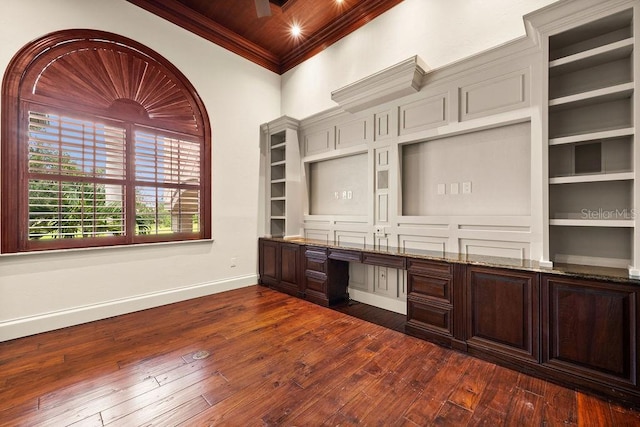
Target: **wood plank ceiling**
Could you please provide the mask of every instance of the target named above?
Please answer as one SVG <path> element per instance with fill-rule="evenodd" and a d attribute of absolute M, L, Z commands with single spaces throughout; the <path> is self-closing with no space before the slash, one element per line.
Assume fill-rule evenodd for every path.
<path fill-rule="evenodd" d="M 333 0 L 270 0 L 271 16 L 258 18 L 254 0 L 126 0 L 131 3 L 184 28 L 253 62 L 279 74 L 283 73 L 320 52 L 337 41 L 401 2 L 403 0 L 344 0 L 340 2 Z M 290 29 L 292 24 L 299 24 L 302 34 L 296 38 L 291 35 Z"/>

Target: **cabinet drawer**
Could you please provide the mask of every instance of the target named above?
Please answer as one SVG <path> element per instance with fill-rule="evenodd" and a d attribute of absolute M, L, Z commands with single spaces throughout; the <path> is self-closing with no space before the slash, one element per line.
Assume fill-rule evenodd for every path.
<path fill-rule="evenodd" d="M 327 289 L 327 279 L 326 275 L 319 273 L 311 271 L 307 271 L 305 275 L 306 277 L 306 290 L 314 291 L 322 294 L 326 298 L 325 294 Z"/>
<path fill-rule="evenodd" d="M 307 246 L 305 249 L 305 256 L 311 258 L 322 259 L 326 260 L 327 258 L 327 249 L 325 248 L 311 247 Z"/>
<path fill-rule="evenodd" d="M 451 303 L 451 279 L 440 277 L 414 274 L 410 272 L 408 275 L 408 287 L 409 295 L 424 296 L 437 299 L 447 303 Z"/>
<path fill-rule="evenodd" d="M 398 269 L 406 269 L 406 260 L 404 257 L 400 256 L 387 255 L 381 254 L 363 253 L 362 261 L 364 264 L 368 264 Z"/>
<path fill-rule="evenodd" d="M 448 335 L 452 335 L 452 308 L 442 305 L 434 305 L 425 303 L 421 301 L 416 301 L 408 299 L 408 312 L 407 314 L 408 324 L 414 327 L 430 330 Z"/>
<path fill-rule="evenodd" d="M 409 272 L 424 273 L 431 275 L 435 275 L 447 277 L 451 277 L 453 273 L 453 265 L 449 263 L 436 261 L 424 260 L 407 259 L 407 268 Z"/>
<path fill-rule="evenodd" d="M 312 271 L 324 273 L 326 274 L 327 270 L 327 263 L 326 259 L 324 260 L 316 258 L 308 258 L 308 256 L 305 260 L 305 271 Z"/>
<path fill-rule="evenodd" d="M 329 254 L 329 259 L 341 261 L 352 262 L 362 262 L 362 256 L 361 252 L 345 250 L 330 249 Z"/>

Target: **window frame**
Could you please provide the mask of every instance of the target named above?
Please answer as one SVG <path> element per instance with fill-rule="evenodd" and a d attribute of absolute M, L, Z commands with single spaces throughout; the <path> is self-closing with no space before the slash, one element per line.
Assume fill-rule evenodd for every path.
<path fill-rule="evenodd" d="M 205 107 L 192 85 L 178 69 L 156 52 L 132 40 L 115 34 L 91 30 L 64 30 L 50 34 L 23 47 L 13 58 L 6 70 L 2 86 L 0 149 L 0 253 L 4 253 L 141 244 L 147 243 L 211 239 L 211 130 Z M 29 239 L 29 130 L 29 110 L 122 127 L 126 131 L 125 156 L 124 198 L 125 236 L 110 236 L 50 239 L 44 240 Z M 196 142 L 200 145 L 199 178 L 199 230 L 195 232 L 177 232 L 154 234 L 136 234 L 135 225 L 136 200 L 135 191 L 136 185 L 145 185 L 150 182 L 136 180 L 135 169 L 134 143 L 136 130 L 151 131 L 160 136 Z M 35 86 L 47 67 L 61 57 L 67 48 L 69 55 L 84 50 L 111 50 L 119 55 L 132 55 L 126 59 L 145 62 L 148 66 L 144 73 L 151 69 L 175 86 L 171 95 L 184 105 L 190 106 L 192 114 L 181 115 L 176 118 L 160 114 L 154 116 L 138 101 L 126 98 L 116 98 L 107 107 L 93 104 L 90 99 L 67 99 L 38 93 Z M 142 75 L 133 74 L 122 78 L 118 85 L 132 84 L 128 80 L 143 79 Z M 154 187 L 181 188 L 183 183 L 168 184 L 155 180 Z M 62 85 L 69 84 L 63 75 L 59 78 Z"/>

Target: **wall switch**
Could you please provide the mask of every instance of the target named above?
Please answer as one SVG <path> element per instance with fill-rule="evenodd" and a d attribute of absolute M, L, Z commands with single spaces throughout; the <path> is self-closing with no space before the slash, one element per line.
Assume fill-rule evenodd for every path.
<path fill-rule="evenodd" d="M 471 194 L 472 192 L 472 185 L 470 181 L 468 182 L 463 182 L 462 185 L 462 193 L 465 194 Z"/>
<path fill-rule="evenodd" d="M 353 191 L 349 190 L 347 192 L 347 199 L 352 199 L 352 192 Z"/>
<path fill-rule="evenodd" d="M 437 184 L 437 195 L 442 195 L 446 194 L 446 184 Z"/>
<path fill-rule="evenodd" d="M 450 186 L 450 193 L 454 195 L 460 194 L 459 193 L 459 184 L 457 183 L 451 183 Z"/>

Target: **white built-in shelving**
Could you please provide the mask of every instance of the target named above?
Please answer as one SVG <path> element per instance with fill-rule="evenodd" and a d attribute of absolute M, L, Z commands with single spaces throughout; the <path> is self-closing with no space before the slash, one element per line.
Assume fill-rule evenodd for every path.
<path fill-rule="evenodd" d="M 297 131 L 299 125 L 298 121 L 285 116 L 263 125 L 262 128 L 265 133 L 267 142 L 268 174 L 266 195 L 268 208 L 267 215 L 267 224 L 268 234 L 273 237 L 289 237 L 299 235 L 301 226 L 299 205 L 300 201 L 300 158 Z"/>
<path fill-rule="evenodd" d="M 626 267 L 633 264 L 634 208 L 634 139 L 635 135 L 634 104 L 634 52 L 633 9 L 628 9 L 558 33 L 549 37 L 548 121 L 549 129 L 549 259 L 557 263 L 574 263 L 618 267 Z"/>

